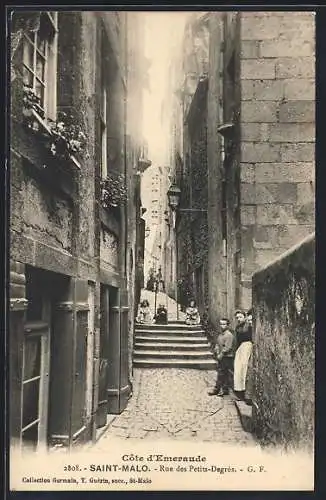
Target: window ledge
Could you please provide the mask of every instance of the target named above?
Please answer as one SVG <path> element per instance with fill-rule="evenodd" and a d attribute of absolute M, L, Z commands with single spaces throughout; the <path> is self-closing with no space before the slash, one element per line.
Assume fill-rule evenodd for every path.
<path fill-rule="evenodd" d="M 29 117 L 32 116 L 35 120 L 39 126 L 39 131 L 44 132 L 50 137 L 52 136 L 51 128 L 48 125 L 45 119 L 43 119 L 35 109 L 31 109 Z M 81 165 L 77 159 L 74 155 L 69 155 L 69 158 L 75 167 L 80 171 L 81 169 Z M 34 130 L 32 126 L 31 129 L 35 131 L 35 128 Z M 28 115 L 25 114 L 26 118 Z"/>
<path fill-rule="evenodd" d="M 81 170 L 81 166 L 79 162 L 76 158 L 75 156 L 71 155 L 70 154 L 70 158 L 73 163 L 77 168 L 79 170 Z"/>
<path fill-rule="evenodd" d="M 46 120 L 41 117 L 38 112 L 34 109 L 33 108 L 29 109 L 24 108 L 23 114 L 26 119 L 30 119 L 32 117 L 37 123 L 39 127 L 49 135 L 51 135 L 51 130 L 49 126 L 47 125 Z M 34 130 L 36 130 L 32 127 L 28 127 Z"/>

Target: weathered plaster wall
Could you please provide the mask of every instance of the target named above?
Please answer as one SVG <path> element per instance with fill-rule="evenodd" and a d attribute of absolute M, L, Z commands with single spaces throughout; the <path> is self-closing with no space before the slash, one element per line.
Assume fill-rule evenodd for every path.
<path fill-rule="evenodd" d="M 20 194 L 22 201 L 22 224 L 21 229 L 24 233 L 26 237 L 39 240 L 48 245 L 61 248 L 71 253 L 72 235 L 72 211 L 69 202 L 55 197 L 51 191 L 48 191 L 42 187 L 34 179 L 26 179 L 24 183 L 24 187 Z"/>
<path fill-rule="evenodd" d="M 87 147 L 83 154 L 82 163 L 83 163 L 82 174 L 80 178 L 79 189 L 80 198 L 81 202 L 79 206 L 79 249 L 80 257 L 89 264 L 92 271 L 95 267 L 93 258 L 94 256 L 94 250 L 95 206 L 94 202 L 95 196 L 95 185 L 94 181 L 96 168 L 94 160 L 95 154 L 95 119 L 96 115 L 95 104 L 96 52 L 96 16 L 90 12 L 82 14 L 82 20 L 80 28 L 81 46 L 78 52 L 78 62 L 75 69 L 78 85 L 76 92 L 76 107 L 77 117 L 87 137 Z"/>
<path fill-rule="evenodd" d="M 102 228 L 101 233 L 100 248 L 101 264 L 113 271 L 118 272 L 118 268 L 119 262 L 118 253 L 119 243 L 117 237 L 111 233 Z"/>
<path fill-rule="evenodd" d="M 253 303 L 255 320 L 254 335 L 254 398 L 253 415 L 255 432 L 262 441 L 279 443 L 292 447 L 312 448 L 314 435 L 314 397 L 315 345 L 315 238 L 312 234 L 300 244 L 283 255 L 276 261 L 253 275 Z"/>
<path fill-rule="evenodd" d="M 315 127 L 315 17 L 313 12 L 296 12 L 295 16 L 290 12 L 250 12 L 241 14 L 241 203 L 241 217 L 243 241 L 242 248 L 242 271 L 243 295 L 250 299 L 250 281 L 252 273 L 314 230 L 314 180 L 315 160 L 314 155 Z"/>

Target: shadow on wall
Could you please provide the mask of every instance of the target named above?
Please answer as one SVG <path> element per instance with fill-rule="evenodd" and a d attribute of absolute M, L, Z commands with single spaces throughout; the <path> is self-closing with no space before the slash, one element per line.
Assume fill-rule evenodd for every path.
<path fill-rule="evenodd" d="M 275 444 L 290 448 L 313 451 L 314 428 L 315 312 L 315 235 L 313 234 L 281 256 L 274 262 L 253 276 L 253 305 L 255 321 L 254 336 L 254 374 L 253 423 L 256 434 L 263 444 Z"/>

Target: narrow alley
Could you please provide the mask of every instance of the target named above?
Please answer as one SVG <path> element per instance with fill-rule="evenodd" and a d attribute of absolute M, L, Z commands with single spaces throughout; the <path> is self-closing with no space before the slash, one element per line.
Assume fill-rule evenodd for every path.
<path fill-rule="evenodd" d="M 116 480 L 132 488 L 134 477 L 114 474 L 129 471 L 123 457 L 138 452 L 145 464 L 149 453 L 186 454 L 201 454 L 214 472 L 221 467 L 237 473 L 243 489 L 267 485 L 262 458 L 250 458 L 272 450 L 300 450 L 308 457 L 302 469 L 287 463 L 284 471 L 277 459 L 270 469 L 269 484 L 288 485 L 300 478 L 311 487 L 315 431 L 315 260 L 315 13 L 311 11 L 216 10 L 162 11 L 153 6 L 147 10 L 21 10 L 14 8 L 7 19 L 11 36 L 10 99 L 10 262 L 8 266 L 8 363 L 10 448 L 21 458 L 12 462 L 13 489 L 31 489 L 37 483 L 73 488 L 97 488 L 97 482 L 114 486 Z M 177 477 L 178 487 L 219 488 L 224 476 Z M 146 463 L 155 488 L 172 486 Z M 32 468 L 32 462 L 40 452 L 49 457 Z M 68 464 L 75 451 L 82 458 Z"/>

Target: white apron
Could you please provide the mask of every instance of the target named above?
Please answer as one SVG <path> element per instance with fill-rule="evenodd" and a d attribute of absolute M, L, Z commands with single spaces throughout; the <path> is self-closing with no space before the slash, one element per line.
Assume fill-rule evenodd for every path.
<path fill-rule="evenodd" d="M 234 391 L 245 391 L 246 379 L 248 364 L 252 349 L 252 341 L 246 341 L 242 342 L 236 352 L 234 360 Z"/>

